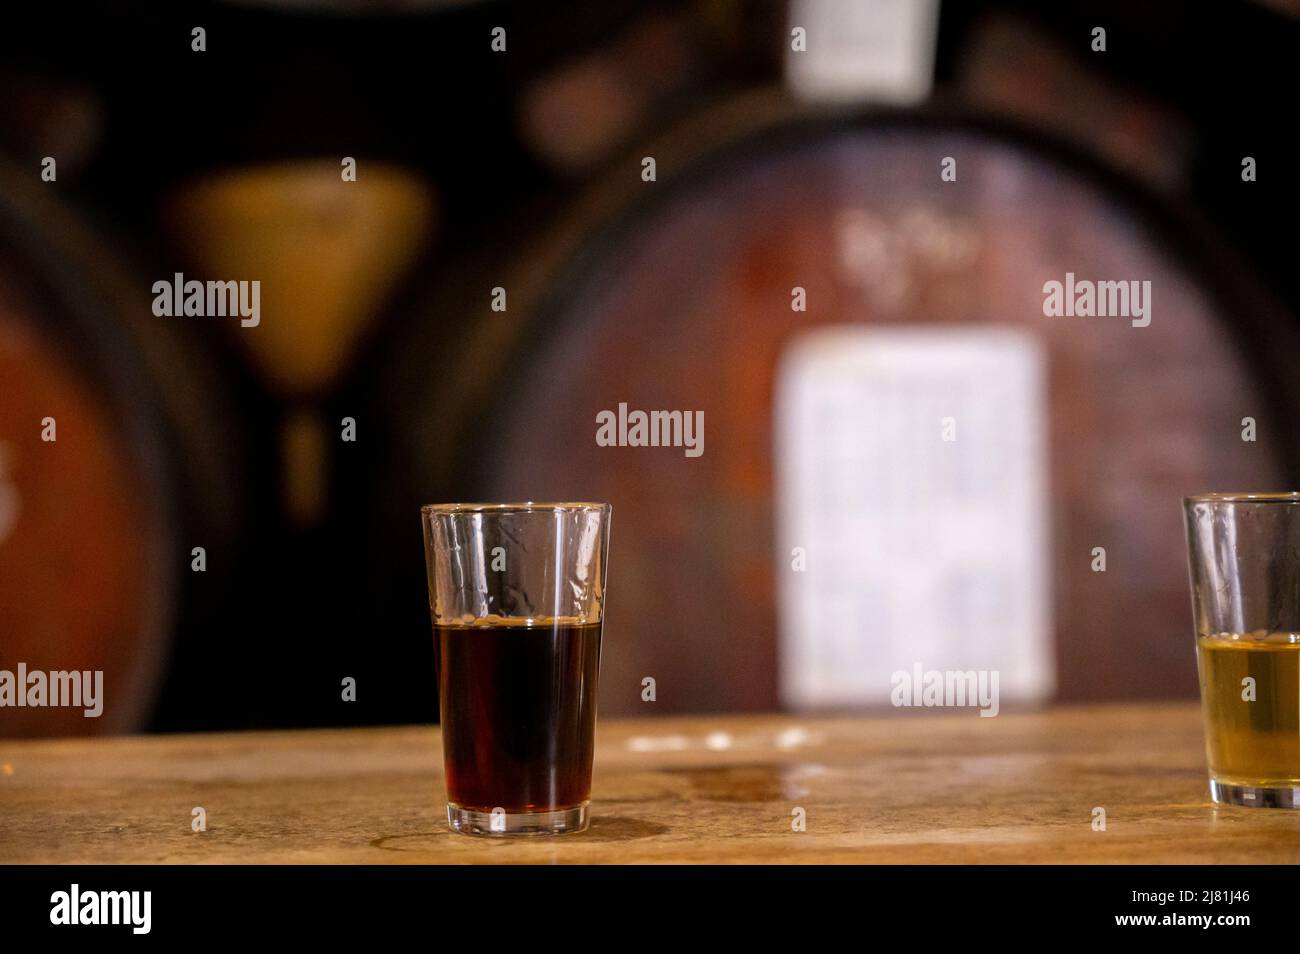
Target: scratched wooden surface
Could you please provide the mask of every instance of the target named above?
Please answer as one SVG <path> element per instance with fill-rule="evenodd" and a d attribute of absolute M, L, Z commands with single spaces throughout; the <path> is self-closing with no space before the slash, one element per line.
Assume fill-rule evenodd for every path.
<path fill-rule="evenodd" d="M 0 743 L 0 862 L 172 863 L 205 862 L 411 863 L 724 862 L 1300 862 L 1300 812 L 1215 807 L 1208 801 L 1199 714 L 1193 705 L 1097 707 L 979 718 L 971 711 L 938 715 L 908 711 L 875 718 L 705 717 L 603 722 L 599 728 L 592 827 L 583 834 L 505 840 L 450 834 L 445 828 L 438 731 L 425 727 L 13 742 Z M 195 805 L 207 809 L 207 832 L 190 830 Z M 794 808 L 806 811 L 807 831 L 792 832 Z M 1106 809 L 1106 831 L 1092 830 L 1093 808 Z"/>

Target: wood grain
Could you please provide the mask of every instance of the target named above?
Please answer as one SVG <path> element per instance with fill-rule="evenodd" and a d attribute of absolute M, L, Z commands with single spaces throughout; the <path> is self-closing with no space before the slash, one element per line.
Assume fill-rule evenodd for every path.
<path fill-rule="evenodd" d="M 1181 862 L 1300 863 L 1300 812 L 1218 807 L 1208 801 L 1199 711 L 1192 705 L 1077 708 L 979 718 L 973 711 L 939 714 L 904 711 L 876 717 L 810 718 L 777 715 L 608 720 L 599 726 L 592 827 L 585 834 L 502 840 L 451 834 L 446 830 L 438 730 L 426 727 L 0 742 L 0 862 L 155 863 L 769 863 Z M 208 831 L 191 832 L 191 810 L 206 808 Z M 806 809 L 807 831 L 791 831 L 794 808 Z M 1093 808 L 1106 809 L 1106 831 L 1092 830 Z"/>

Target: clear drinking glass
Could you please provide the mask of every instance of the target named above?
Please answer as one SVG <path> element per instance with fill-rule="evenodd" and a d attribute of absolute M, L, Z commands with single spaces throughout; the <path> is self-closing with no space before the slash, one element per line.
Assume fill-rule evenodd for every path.
<path fill-rule="evenodd" d="M 558 833 L 583 830 L 587 826 L 611 506 L 603 503 L 527 503 L 503 504 L 440 504 L 421 508 L 435 644 L 450 829 L 475 834 Z"/>
<path fill-rule="evenodd" d="M 1184 500 L 1200 685 L 1212 798 L 1223 804 L 1300 808 L 1300 493 L 1245 493 L 1195 495 Z"/>

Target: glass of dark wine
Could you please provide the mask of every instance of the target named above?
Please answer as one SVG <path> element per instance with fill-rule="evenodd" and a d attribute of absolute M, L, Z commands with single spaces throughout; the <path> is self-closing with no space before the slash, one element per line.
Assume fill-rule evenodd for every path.
<path fill-rule="evenodd" d="M 588 821 L 611 506 L 604 503 L 437 504 L 422 508 L 427 574 L 434 633 L 449 825 L 456 832 L 489 835 L 560 833 L 585 830 Z"/>

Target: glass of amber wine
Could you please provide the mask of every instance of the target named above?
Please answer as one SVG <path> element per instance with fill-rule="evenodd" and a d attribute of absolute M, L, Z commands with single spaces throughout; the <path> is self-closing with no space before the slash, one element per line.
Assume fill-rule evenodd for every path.
<path fill-rule="evenodd" d="M 1211 795 L 1216 803 L 1260 807 L 1300 808 L 1300 493 L 1221 493 L 1187 497 L 1184 502 L 1202 707 L 1204 717 Z"/>
<path fill-rule="evenodd" d="M 422 507 L 427 573 L 434 634 L 449 825 L 453 831 L 486 835 L 562 833 L 586 829 L 591 788 L 597 686 L 605 595 L 610 506 L 603 503 L 526 503 L 503 504 L 445 504 Z"/>

